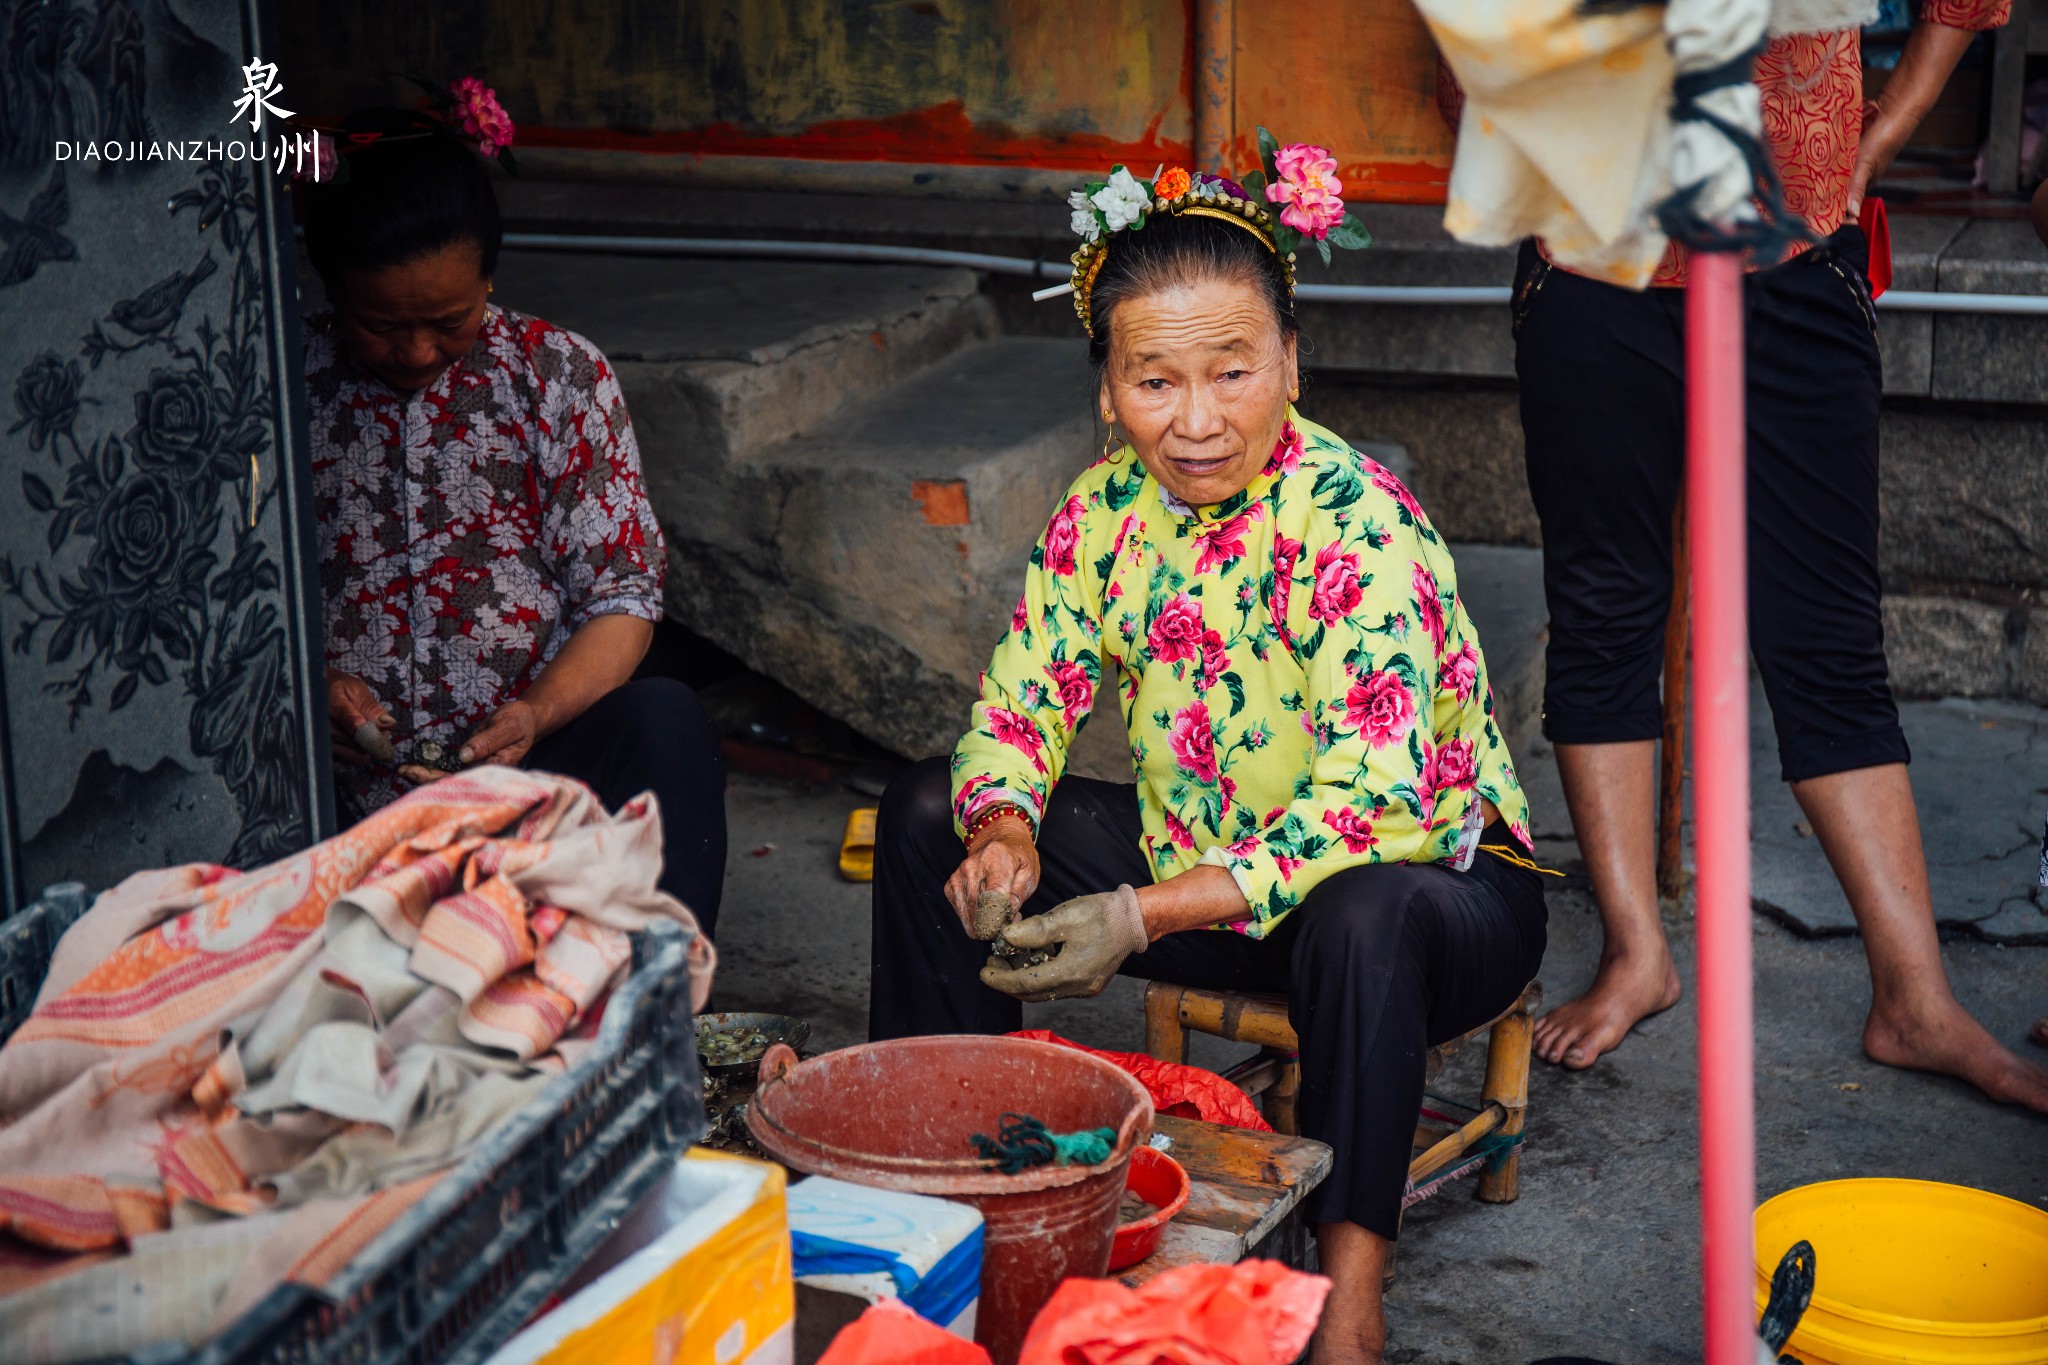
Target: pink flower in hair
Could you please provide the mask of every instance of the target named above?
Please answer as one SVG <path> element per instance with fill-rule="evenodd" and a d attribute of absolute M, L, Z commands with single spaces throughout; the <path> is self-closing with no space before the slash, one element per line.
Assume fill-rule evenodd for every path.
<path fill-rule="evenodd" d="M 1308 144 L 1291 144 L 1278 150 L 1275 159 L 1275 179 L 1264 191 L 1269 202 L 1285 205 L 1280 214 L 1281 221 L 1315 240 L 1322 240 L 1343 221 L 1345 210 L 1341 196 L 1342 184 L 1336 175 L 1336 161 L 1328 149 Z"/>
<path fill-rule="evenodd" d="M 464 77 L 451 84 L 452 115 L 458 127 L 477 142 L 479 151 L 486 157 L 495 157 L 499 151 L 513 145 L 516 127 L 499 102 L 495 92 L 476 77 Z"/>

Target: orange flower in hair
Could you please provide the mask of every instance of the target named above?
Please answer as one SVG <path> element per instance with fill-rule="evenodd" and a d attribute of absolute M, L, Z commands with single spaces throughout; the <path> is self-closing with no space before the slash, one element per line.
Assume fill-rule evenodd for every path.
<path fill-rule="evenodd" d="M 1154 187 L 1155 197 L 1170 200 L 1178 198 L 1190 189 L 1192 183 L 1190 173 L 1184 168 L 1176 167 L 1166 171 L 1157 178 Z"/>

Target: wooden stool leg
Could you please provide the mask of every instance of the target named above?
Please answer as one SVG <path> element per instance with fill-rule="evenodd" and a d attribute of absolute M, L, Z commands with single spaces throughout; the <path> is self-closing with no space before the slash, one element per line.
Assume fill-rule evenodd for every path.
<path fill-rule="evenodd" d="M 1531 1056 L 1532 1016 L 1527 992 L 1514 1011 L 1496 1021 L 1490 1032 L 1487 1068 L 1482 1094 L 1482 1104 L 1500 1103 L 1507 1117 L 1498 1131 L 1506 1135 L 1521 1135 L 1525 1126 Z M 1480 1175 L 1478 1198 L 1484 1202 L 1511 1203 L 1518 1197 L 1519 1151 L 1511 1151 L 1490 1161 Z"/>
<path fill-rule="evenodd" d="M 1279 1078 L 1267 1091 L 1264 1097 L 1266 1102 L 1265 1110 L 1268 1121 L 1276 1132 L 1289 1136 L 1298 1136 L 1297 1104 L 1300 1085 L 1300 1066 L 1298 1060 L 1289 1059 L 1283 1067 Z"/>
<path fill-rule="evenodd" d="M 1150 982 L 1147 988 L 1145 1000 L 1145 1052 L 1154 1059 L 1176 1063 L 1186 1063 L 1189 1038 L 1179 1016 L 1184 988 L 1170 983 Z"/>

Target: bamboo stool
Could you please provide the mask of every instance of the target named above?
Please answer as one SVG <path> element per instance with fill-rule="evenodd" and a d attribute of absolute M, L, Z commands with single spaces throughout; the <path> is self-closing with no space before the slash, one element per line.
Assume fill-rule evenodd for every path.
<path fill-rule="evenodd" d="M 1477 1197 L 1491 1203 L 1513 1202 L 1518 1196 L 1519 1148 L 1526 1121 L 1533 1013 L 1541 1006 L 1541 983 L 1531 982 L 1510 1008 L 1488 1024 L 1428 1051 L 1425 1083 L 1434 1082 L 1448 1058 L 1481 1033 L 1488 1034 L 1487 1068 L 1478 1106 L 1472 1108 L 1426 1097 L 1417 1125 L 1404 1207 L 1434 1194 L 1453 1179 L 1482 1167 Z M 1189 1031 L 1261 1046 L 1261 1053 L 1224 1074 L 1253 1097 L 1262 1097 L 1268 1121 L 1282 1134 L 1295 1135 L 1299 1086 L 1298 1039 L 1289 1021 L 1285 996 L 1214 991 L 1152 981 L 1146 993 L 1145 1052 L 1157 1060 L 1185 1063 Z"/>

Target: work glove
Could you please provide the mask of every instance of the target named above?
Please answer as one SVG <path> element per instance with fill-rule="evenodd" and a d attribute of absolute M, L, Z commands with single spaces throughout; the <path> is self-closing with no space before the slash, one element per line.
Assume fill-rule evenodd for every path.
<path fill-rule="evenodd" d="M 1046 913 L 1007 926 L 999 937 L 1009 946 L 1026 952 L 1059 946 L 1059 954 L 1038 965 L 1013 967 L 1001 957 L 992 956 L 979 975 L 984 984 L 1026 1002 L 1092 997 L 1103 991 L 1126 956 L 1145 950 L 1149 942 L 1136 893 L 1128 883 L 1111 892 L 1083 896 L 1066 901 Z"/>

